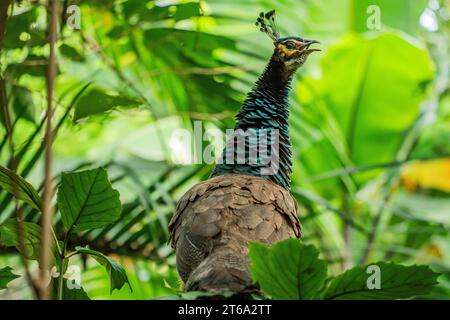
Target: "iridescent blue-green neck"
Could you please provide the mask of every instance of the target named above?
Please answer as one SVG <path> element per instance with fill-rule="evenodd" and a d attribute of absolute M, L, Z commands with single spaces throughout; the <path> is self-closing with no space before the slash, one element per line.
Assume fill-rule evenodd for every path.
<path fill-rule="evenodd" d="M 236 117 L 235 131 L 241 129 L 246 132 L 256 133 L 245 137 L 244 145 L 238 145 L 233 138 L 228 138 L 226 147 L 223 153 L 221 163 L 217 164 L 211 176 L 229 174 L 246 174 L 260 176 L 286 188 L 290 189 L 290 176 L 292 172 L 291 151 L 288 122 L 289 113 L 288 108 L 288 96 L 293 72 L 287 71 L 285 65 L 274 54 L 252 90 L 248 95 Z M 275 138 L 268 136 L 268 153 L 277 160 L 276 169 L 273 173 L 267 174 L 267 172 L 261 169 L 267 167 L 267 159 L 263 159 L 259 156 L 255 157 L 251 151 L 255 148 L 255 140 L 259 142 L 266 137 L 262 132 L 272 132 L 277 134 L 279 150 L 271 152 L 270 145 L 277 143 Z M 239 160 L 239 152 L 243 153 L 245 144 L 245 164 Z M 230 163 L 229 159 L 234 159 Z"/>

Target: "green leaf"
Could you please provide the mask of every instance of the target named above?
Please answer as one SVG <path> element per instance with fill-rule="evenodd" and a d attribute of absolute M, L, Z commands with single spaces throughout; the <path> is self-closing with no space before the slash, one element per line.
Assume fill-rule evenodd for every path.
<path fill-rule="evenodd" d="M 68 289 L 66 285 L 63 285 L 63 292 L 62 299 L 65 300 L 90 300 L 89 296 L 87 294 L 81 286 L 79 289 Z"/>
<path fill-rule="evenodd" d="M 131 285 L 124 269 L 118 262 L 112 259 L 100 252 L 87 248 L 79 247 L 74 248 L 78 253 L 90 255 L 101 264 L 105 267 L 110 277 L 110 293 L 112 293 L 114 289 L 120 290 L 125 284 L 129 284 L 128 285 L 132 291 Z"/>
<path fill-rule="evenodd" d="M 12 75 L 17 79 L 24 75 L 30 75 L 38 77 L 46 77 L 47 63 L 48 65 L 47 57 L 41 55 L 29 54 L 25 60 L 21 63 L 15 63 L 9 64 L 6 71 Z"/>
<path fill-rule="evenodd" d="M 33 23 L 37 22 L 38 15 L 36 10 L 27 10 L 18 14 L 14 14 L 8 18 L 7 28 L 5 36 L 3 45 L 5 49 L 9 49 L 22 48 L 25 46 L 31 47 L 43 45 L 46 43 L 46 36 L 44 31 L 32 27 Z M 20 37 L 25 35 L 25 37 Z"/>
<path fill-rule="evenodd" d="M 19 239 L 19 227 L 18 223 L 16 219 L 10 219 L 0 225 L 0 241 L 4 246 L 9 247 L 16 247 L 19 252 L 25 257 L 33 260 L 37 260 L 39 256 L 40 244 L 40 228 L 37 224 L 30 222 L 22 222 L 23 228 L 23 233 L 25 253 L 20 246 Z"/>
<path fill-rule="evenodd" d="M 328 71 L 324 81 L 329 95 L 331 110 L 347 140 L 350 151 L 350 156 L 355 165 L 362 165 L 373 164 L 373 159 L 382 162 L 391 162 L 396 153 L 404 132 L 411 126 L 419 114 L 419 104 L 424 100 L 426 85 L 433 78 L 434 66 L 426 49 L 406 40 L 397 34 L 386 33 L 374 38 L 358 36 L 349 36 L 333 48 L 328 51 L 323 63 L 323 69 Z M 389 77 L 384 76 L 389 73 Z"/>
<path fill-rule="evenodd" d="M 197 2 L 190 2 L 188 3 L 180 4 L 176 6 L 174 6 L 176 9 L 175 13 L 172 18 L 177 21 L 191 18 L 191 17 L 200 15 L 200 4 Z"/>
<path fill-rule="evenodd" d="M 106 111 L 110 110 L 116 107 L 133 107 L 139 105 L 138 101 L 134 99 L 110 94 L 105 92 L 99 88 L 92 88 L 84 95 L 79 99 L 75 105 L 74 121 L 87 117 L 91 115 L 102 113 Z"/>
<path fill-rule="evenodd" d="M 112 188 L 111 184 L 108 179 L 106 170 L 102 168 L 71 173 L 63 173 L 61 179 L 61 183 L 57 193 L 57 202 L 61 215 L 63 224 L 66 230 L 75 231 L 88 230 L 105 226 L 115 221 L 119 218 L 121 210 L 121 205 L 118 191 Z"/>
<path fill-rule="evenodd" d="M 149 21 L 154 22 L 160 20 L 171 19 L 178 21 L 188 19 L 196 16 L 200 16 L 200 4 L 197 2 L 190 2 L 182 3 L 174 5 L 166 6 L 162 6 L 154 5 L 150 10 L 146 8 L 146 4 L 144 3 L 129 1 L 123 3 L 123 11 L 124 15 L 128 18 L 135 16 L 138 17 L 138 21 Z"/>
<path fill-rule="evenodd" d="M 78 288 L 74 287 L 75 288 L 69 288 L 68 283 L 69 280 L 64 278 L 63 281 L 62 300 L 90 300 L 89 296 L 87 294 L 83 288 L 83 287 Z M 53 299 L 57 298 L 58 283 L 59 279 L 53 279 L 52 283 L 52 287 Z"/>
<path fill-rule="evenodd" d="M 427 87 L 434 75 L 434 65 L 426 48 L 406 37 L 399 34 L 388 32 L 375 35 L 349 34 L 327 50 L 322 60 L 323 79 L 310 84 L 315 88 L 321 88 L 314 95 L 305 112 L 316 130 L 311 136 L 308 146 L 302 150 L 302 160 L 311 175 L 316 175 L 346 166 L 361 166 L 394 161 L 406 131 L 413 125 L 419 115 L 420 104 L 424 101 Z M 380 172 L 375 170 L 358 174 L 358 180 L 363 182 Z M 299 90 L 299 99 L 305 104 L 309 103 L 303 100 L 305 90 Z M 293 131 L 294 137 L 299 135 L 298 129 Z M 323 107 L 317 109 L 316 105 Z"/>
<path fill-rule="evenodd" d="M 21 177 L 12 171 L 0 165 L 0 188 L 2 188 L 11 194 L 18 199 L 23 201 L 29 204 L 37 210 L 41 211 L 41 199 L 38 193 L 31 184 Z"/>
<path fill-rule="evenodd" d="M 35 107 L 31 91 L 23 87 L 17 86 L 12 86 L 11 93 L 13 97 L 13 104 L 12 102 L 14 112 L 17 116 L 27 120 L 34 123 L 35 121 Z"/>
<path fill-rule="evenodd" d="M 323 285 L 327 275 L 327 266 L 325 261 L 318 259 L 319 252 L 311 245 L 304 245 L 296 239 L 288 239 L 272 246 L 272 248 L 268 248 L 261 244 L 257 243 L 250 244 L 250 269 L 254 281 L 258 283 L 263 291 L 275 299 L 298 300 L 308 300 L 316 298 L 319 290 Z"/>
<path fill-rule="evenodd" d="M 19 238 L 19 225 L 16 219 L 12 218 L 7 220 L 0 225 L 0 243 L 7 247 L 15 247 L 25 258 L 33 260 L 37 260 L 39 258 L 40 246 L 40 226 L 34 223 L 30 222 L 22 222 L 23 228 L 24 247 L 25 251 L 23 251 L 20 245 Z M 60 258 L 56 245 L 53 239 L 54 258 L 55 258 L 57 267 L 59 268 L 59 264 Z M 60 246 L 62 246 L 62 242 L 58 241 Z"/>
<path fill-rule="evenodd" d="M 376 276 L 373 272 L 366 271 L 368 266 L 358 266 L 351 269 L 336 277 L 332 278 L 323 295 L 324 299 L 362 300 L 367 299 L 404 299 L 419 295 L 428 294 L 437 283 L 437 278 L 439 274 L 434 272 L 427 266 L 405 266 L 392 263 L 378 262 L 371 264 L 379 267 L 380 285 L 380 289 L 369 289 L 368 286 L 372 280 L 368 278 Z"/>
<path fill-rule="evenodd" d="M 16 275 L 11 272 L 13 269 L 10 267 L 8 266 L 1 269 L 0 270 L 0 289 L 4 289 L 6 288 L 8 283 L 13 280 L 20 277 L 19 275 Z"/>
<path fill-rule="evenodd" d="M 374 15 L 373 8 L 377 7 L 376 10 L 379 10 L 380 16 L 380 21 L 382 25 L 402 30 L 411 34 L 416 34 L 423 29 L 420 24 L 420 17 L 427 6 L 429 0 L 418 0 L 414 1 L 408 0 L 359 0 L 353 2 L 354 6 L 352 16 L 355 20 L 355 29 L 359 32 L 364 32 L 371 31 L 368 27 L 368 23 Z"/>
<path fill-rule="evenodd" d="M 75 61 L 80 62 L 85 60 L 84 56 L 79 53 L 75 48 L 66 44 L 62 44 L 59 49 L 60 53 L 64 56 L 72 61 Z"/>

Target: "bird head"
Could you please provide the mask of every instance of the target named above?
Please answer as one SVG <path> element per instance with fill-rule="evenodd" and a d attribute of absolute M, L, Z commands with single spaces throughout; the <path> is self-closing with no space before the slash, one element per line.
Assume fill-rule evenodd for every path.
<path fill-rule="evenodd" d="M 275 9 L 266 13 L 261 12 L 255 24 L 260 27 L 260 31 L 266 33 L 273 41 L 275 47 L 274 52 L 274 57 L 280 61 L 283 62 L 287 70 L 291 72 L 296 70 L 305 63 L 308 57 L 312 52 L 321 51 L 320 49 L 314 48 L 310 48 L 311 45 L 319 43 L 320 41 L 303 39 L 304 38 L 291 36 L 281 38 L 276 24 L 275 15 Z"/>

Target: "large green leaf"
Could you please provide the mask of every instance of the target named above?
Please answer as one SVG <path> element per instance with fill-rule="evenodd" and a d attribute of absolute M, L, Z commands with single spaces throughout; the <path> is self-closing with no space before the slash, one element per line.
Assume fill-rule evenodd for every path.
<path fill-rule="evenodd" d="M 371 264 L 379 267 L 380 285 L 380 289 L 368 289 L 368 279 L 373 271 L 367 273 L 367 266 L 357 266 L 332 279 L 329 284 L 323 295 L 323 299 L 343 299 L 347 300 L 358 299 L 404 299 L 419 295 L 428 294 L 437 283 L 437 278 L 440 274 L 433 272 L 428 266 L 405 266 L 392 263 L 378 262 Z"/>
<path fill-rule="evenodd" d="M 123 267 L 120 264 L 120 263 L 112 259 L 100 252 L 87 248 L 79 247 L 75 247 L 77 253 L 86 254 L 91 256 L 101 264 L 105 267 L 110 277 L 110 292 L 112 293 L 113 290 L 116 289 L 120 290 L 125 284 L 128 284 L 131 290 L 131 286 L 125 271 Z"/>
<path fill-rule="evenodd" d="M 58 188 L 57 201 L 64 227 L 68 230 L 79 231 L 103 227 L 115 221 L 119 218 L 121 210 L 121 205 L 118 191 L 112 188 L 111 184 L 108 179 L 106 170 L 101 167 L 96 169 L 70 173 L 62 173 L 60 187 Z"/>
<path fill-rule="evenodd" d="M 11 267 L 7 266 L 8 267 L 1 268 L 0 271 L 0 289 L 4 289 L 6 288 L 8 283 L 13 280 L 21 276 L 17 275 L 16 275 L 11 272 L 13 270 Z"/>
<path fill-rule="evenodd" d="M 323 79 L 305 84 L 299 92 L 299 98 L 307 106 L 304 117 L 315 127 L 316 131 L 311 133 L 310 141 L 302 151 L 302 159 L 310 174 L 318 174 L 344 166 L 368 165 L 393 161 L 403 139 L 403 135 L 412 125 L 419 115 L 420 103 L 425 99 L 425 90 L 434 73 L 434 66 L 426 49 L 403 36 L 393 33 L 383 33 L 374 35 L 349 34 L 328 50 L 322 61 Z M 297 133 L 298 129 L 294 129 L 293 135 L 302 137 L 301 132 Z"/>
<path fill-rule="evenodd" d="M 318 259 L 319 252 L 312 245 L 304 245 L 296 239 L 289 239 L 273 245 L 270 249 L 259 243 L 252 243 L 250 246 L 250 268 L 252 275 L 254 281 L 258 283 L 262 290 L 274 299 L 307 300 L 316 298 L 319 290 L 322 287 L 327 275 L 327 266 L 325 261 Z"/>
<path fill-rule="evenodd" d="M 419 114 L 419 104 L 424 98 L 426 85 L 433 77 L 433 64 L 426 49 L 419 47 L 415 44 L 396 34 L 386 33 L 374 38 L 359 36 L 349 36 L 329 51 L 323 61 L 323 68 L 326 72 L 324 79 L 324 84 L 329 105 L 347 141 L 350 151 L 350 155 L 355 164 L 372 164 L 374 158 L 381 162 L 392 160 L 402 138 L 401 134 L 410 127 Z"/>
<path fill-rule="evenodd" d="M 129 107 L 136 106 L 140 103 L 136 100 L 118 95 L 114 95 L 106 92 L 101 89 L 97 88 L 92 88 L 76 102 L 75 107 L 74 119 L 75 121 L 89 116 L 95 114 L 103 113 L 116 107 Z"/>
<path fill-rule="evenodd" d="M 371 31 L 368 27 L 368 19 L 370 26 L 371 18 L 375 12 L 374 9 L 378 11 L 381 25 L 402 30 L 411 34 L 416 34 L 421 29 L 420 22 L 420 16 L 427 6 L 429 0 L 417 0 L 413 1 L 409 0 L 360 0 L 356 1 L 352 1 L 354 7 L 352 8 L 353 12 L 352 18 L 354 18 L 354 26 L 356 31 L 361 32 Z"/>
<path fill-rule="evenodd" d="M 32 206 L 36 209 L 41 210 L 41 199 L 38 193 L 31 184 L 21 177 L 12 171 L 0 165 L 0 187 L 10 193 L 15 197 L 20 200 L 24 201 Z"/>

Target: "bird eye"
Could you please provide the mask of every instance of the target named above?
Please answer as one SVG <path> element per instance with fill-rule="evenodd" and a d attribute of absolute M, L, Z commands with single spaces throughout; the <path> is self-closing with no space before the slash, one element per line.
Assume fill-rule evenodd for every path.
<path fill-rule="evenodd" d="M 295 45 L 293 42 L 287 42 L 285 45 L 286 48 L 289 49 L 294 49 Z"/>

